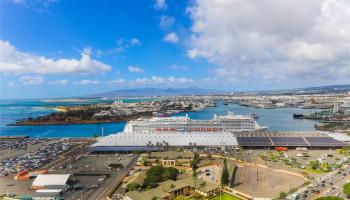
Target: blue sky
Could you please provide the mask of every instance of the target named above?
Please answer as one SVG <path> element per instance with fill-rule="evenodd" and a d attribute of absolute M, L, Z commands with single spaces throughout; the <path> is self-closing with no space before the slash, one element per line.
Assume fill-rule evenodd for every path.
<path fill-rule="evenodd" d="M 0 39 L 1 60 L 0 64 L 1 80 L 1 98 L 22 98 L 65 97 L 109 91 L 117 89 L 150 87 L 167 88 L 199 87 L 221 89 L 233 91 L 275 89 L 334 84 L 348 84 L 350 80 L 350 26 L 344 23 L 349 19 L 350 2 L 340 0 L 328 1 L 311 1 L 304 5 L 302 1 L 268 1 L 264 4 L 257 2 L 214 0 L 196 0 L 186 1 L 164 0 L 76 1 L 60 0 L 2 0 L 0 9 L 1 29 Z M 290 20 L 291 15 L 297 16 Z M 304 9 L 299 9 L 302 4 Z"/>

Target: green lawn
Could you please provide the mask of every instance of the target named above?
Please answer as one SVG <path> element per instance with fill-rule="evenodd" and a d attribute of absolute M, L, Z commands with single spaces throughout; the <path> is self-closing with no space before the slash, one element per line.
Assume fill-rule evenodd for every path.
<path fill-rule="evenodd" d="M 303 170 L 306 170 L 304 171 L 311 173 L 318 174 L 329 173 L 321 170 L 315 170 L 311 168 L 307 168 Z"/>
<path fill-rule="evenodd" d="M 242 200 L 239 198 L 226 193 L 221 193 L 223 194 L 215 196 L 211 198 L 209 199 L 211 200 Z M 221 195 L 221 199 L 220 197 Z"/>

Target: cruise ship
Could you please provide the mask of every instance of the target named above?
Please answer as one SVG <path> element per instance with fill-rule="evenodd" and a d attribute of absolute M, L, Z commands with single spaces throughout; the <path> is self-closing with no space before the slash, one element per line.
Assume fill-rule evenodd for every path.
<path fill-rule="evenodd" d="M 187 115 L 183 117 L 156 117 L 148 119 L 140 119 L 127 123 L 124 130 L 125 133 L 148 133 L 152 132 L 155 133 L 178 132 L 231 132 L 254 131 L 263 131 L 267 129 L 267 127 L 262 127 L 250 116 L 236 115 L 230 112 L 224 116 L 220 116 L 214 115 L 212 119 L 206 120 L 196 120 L 192 119 Z"/>
<path fill-rule="evenodd" d="M 245 148 L 264 148 L 277 146 L 300 147 L 318 147 L 322 148 L 339 147 L 346 145 L 345 143 L 334 139 L 325 133 L 280 133 L 276 134 L 266 131 L 267 127 L 262 127 L 250 116 L 235 115 L 229 112 L 228 115 L 222 116 L 214 115 L 213 119 L 205 120 L 196 120 L 192 119 L 187 116 L 181 117 L 156 117 L 148 119 L 140 119 L 128 122 L 125 127 L 123 132 L 109 135 L 101 139 L 89 148 L 91 152 L 122 151 L 134 151 L 157 150 L 163 149 L 168 146 L 177 147 L 215 148 L 219 147 L 232 148 L 242 147 Z"/>

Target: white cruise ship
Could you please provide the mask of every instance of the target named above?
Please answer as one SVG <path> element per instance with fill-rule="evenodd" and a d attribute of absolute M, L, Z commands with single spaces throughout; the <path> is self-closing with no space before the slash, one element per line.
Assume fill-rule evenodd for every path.
<path fill-rule="evenodd" d="M 268 127 L 262 127 L 258 125 L 252 117 L 248 116 L 230 114 L 223 116 L 215 116 L 209 120 L 195 120 L 191 119 L 187 116 L 183 117 L 173 117 L 142 119 L 128 122 L 123 132 L 109 135 L 102 138 L 97 142 L 89 147 L 90 152 L 127 151 L 143 151 L 164 150 L 164 147 L 185 147 L 190 148 L 194 147 L 203 148 L 215 148 L 219 147 L 232 148 L 240 147 L 249 148 L 259 148 L 287 146 L 290 147 L 299 147 L 336 148 L 347 145 L 347 144 L 326 134 L 317 132 L 303 133 L 277 133 L 265 131 Z"/>
<path fill-rule="evenodd" d="M 181 117 L 156 117 L 148 119 L 140 119 L 133 121 L 128 122 L 124 129 L 124 133 L 160 133 L 183 132 L 231 132 L 258 131 L 262 131 L 267 129 L 267 127 L 263 127 L 258 124 L 251 116 L 235 115 L 233 113 L 229 113 L 224 116 L 220 116 L 214 115 L 213 119 L 207 120 L 194 120 L 188 117 L 188 115 Z"/>

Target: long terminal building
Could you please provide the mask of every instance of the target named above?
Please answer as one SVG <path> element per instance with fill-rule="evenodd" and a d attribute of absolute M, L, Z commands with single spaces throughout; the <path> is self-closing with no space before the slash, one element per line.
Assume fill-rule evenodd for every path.
<path fill-rule="evenodd" d="M 90 146 L 90 151 L 94 152 L 109 151 L 130 151 L 159 150 L 170 146 L 175 147 L 217 148 L 216 147 L 234 148 L 238 147 L 247 148 L 270 148 L 282 146 L 292 148 L 298 147 L 321 148 L 337 148 L 349 145 L 350 137 L 342 135 L 322 132 L 271 132 L 267 131 L 267 127 L 262 127 L 250 116 L 235 115 L 229 112 L 228 115 L 222 116 L 215 115 L 211 120 L 193 120 L 186 115 L 185 117 L 156 117 L 148 119 L 140 119 L 128 122 L 125 127 L 123 132 L 109 135 L 100 139 L 99 141 Z"/>

